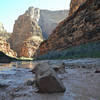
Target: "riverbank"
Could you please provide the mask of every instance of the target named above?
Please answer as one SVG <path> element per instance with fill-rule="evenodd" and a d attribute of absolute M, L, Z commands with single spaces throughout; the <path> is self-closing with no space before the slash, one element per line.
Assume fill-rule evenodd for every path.
<path fill-rule="evenodd" d="M 0 64 L 0 100 L 68 100 L 100 100 L 100 73 L 96 73 L 97 69 L 99 72 L 100 68 L 100 59 L 96 59 L 88 58 L 88 59 L 66 60 L 51 60 L 28 62 L 22 62 L 16 61 L 18 62 L 12 62 L 9 64 Z M 62 63 L 66 64 L 65 65 L 65 72 L 63 73 L 58 73 L 58 75 L 63 82 L 66 88 L 66 92 L 64 93 L 46 94 L 41 94 L 34 92 L 36 91 L 34 85 L 28 84 L 29 80 L 34 80 L 35 75 L 34 74 L 33 75 L 31 71 L 37 63 L 43 63 L 45 62 L 49 63 L 50 66 L 61 66 Z"/>

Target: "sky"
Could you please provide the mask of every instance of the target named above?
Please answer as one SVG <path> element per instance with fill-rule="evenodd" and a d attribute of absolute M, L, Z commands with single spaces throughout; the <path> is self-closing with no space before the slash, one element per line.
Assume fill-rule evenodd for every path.
<path fill-rule="evenodd" d="M 12 32 L 13 31 L 13 27 L 15 22 L 16 19 L 17 21 L 18 16 L 23 14 L 30 6 L 32 6 L 36 8 L 44 9 L 53 10 L 62 10 L 69 9 L 70 4 L 70 0 L 0 0 L 0 22 L 2 22 L 5 28 L 8 32 Z"/>

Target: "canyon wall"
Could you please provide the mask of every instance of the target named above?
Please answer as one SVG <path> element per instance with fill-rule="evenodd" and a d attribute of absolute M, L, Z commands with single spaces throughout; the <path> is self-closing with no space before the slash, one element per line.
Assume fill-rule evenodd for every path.
<path fill-rule="evenodd" d="M 6 38 L 2 37 L 0 37 L 0 51 L 1 51 L 8 55 L 12 57 L 16 57 L 17 56 L 16 52 L 15 52 L 10 48 L 10 44 L 8 42 L 7 44 Z"/>
<path fill-rule="evenodd" d="M 74 12 L 73 10 L 70 12 L 69 13 L 70 16 L 68 17 L 58 25 L 49 37 L 48 40 L 46 40 L 43 42 L 41 44 L 37 52 L 38 52 L 38 55 L 42 55 L 48 53 L 50 51 L 59 50 L 57 51 L 62 50 L 69 48 L 69 47 L 78 45 L 86 43 L 100 40 L 100 22 L 99 24 L 100 20 L 100 0 L 87 0 L 82 3 L 83 2 L 81 2 L 81 6 L 80 4 L 79 6 Z M 77 3 L 79 2 L 74 2 L 76 0 L 72 0 L 71 3 L 74 3 L 72 4 L 71 4 L 71 8 L 73 8 L 72 5 L 75 3 L 75 5 L 78 5 Z M 78 0 L 80 1 L 82 1 L 82 0 Z"/>
<path fill-rule="evenodd" d="M 69 16 L 70 16 L 76 11 L 77 11 L 80 6 L 80 5 L 84 4 L 86 0 L 71 0 L 70 7 Z"/>
<path fill-rule="evenodd" d="M 7 43 L 6 39 L 8 38 L 9 34 L 9 32 L 8 34 L 4 27 L 2 23 L 0 21 L 0 51 L 1 51 L 8 55 L 12 57 L 16 57 L 17 56 L 16 52 L 15 52 L 10 48 L 10 44 L 8 43 Z"/>
<path fill-rule="evenodd" d="M 42 33 L 41 29 L 38 24 L 38 23 L 40 16 L 40 10 L 37 8 L 30 7 L 23 15 L 19 16 L 19 17 L 15 22 L 13 32 L 11 36 L 8 41 L 9 41 L 10 45 L 11 43 L 11 48 L 17 52 L 18 57 L 24 56 L 25 57 L 30 57 L 34 56 L 34 49 L 35 51 L 38 47 L 41 41 L 42 42 L 43 40 Z M 39 38 L 40 40 L 36 42 L 36 38 Z"/>
<path fill-rule="evenodd" d="M 10 37 L 10 33 L 7 32 L 4 27 L 2 23 L 0 21 L 0 37 L 4 37 L 9 38 Z"/>
<path fill-rule="evenodd" d="M 65 19 L 68 15 L 68 10 L 62 10 L 56 11 L 44 10 L 40 10 L 40 15 L 39 24 L 42 30 L 42 31 L 44 38 L 48 38 L 48 37 L 60 22 Z"/>
<path fill-rule="evenodd" d="M 0 35 L 2 33 L 6 33 L 6 30 L 5 30 L 3 25 L 0 21 Z"/>

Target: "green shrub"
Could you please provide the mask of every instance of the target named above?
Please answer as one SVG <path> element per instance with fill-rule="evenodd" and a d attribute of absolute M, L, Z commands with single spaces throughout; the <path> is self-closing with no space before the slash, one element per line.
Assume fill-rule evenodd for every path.
<path fill-rule="evenodd" d="M 70 48 L 66 49 L 68 50 L 58 51 L 51 51 L 46 54 L 43 55 L 36 58 L 36 60 L 40 60 L 51 59 L 69 59 L 84 58 L 99 58 L 100 56 L 100 41 L 96 42 L 94 42 L 86 44 L 83 44 L 78 46 L 74 46 Z"/>

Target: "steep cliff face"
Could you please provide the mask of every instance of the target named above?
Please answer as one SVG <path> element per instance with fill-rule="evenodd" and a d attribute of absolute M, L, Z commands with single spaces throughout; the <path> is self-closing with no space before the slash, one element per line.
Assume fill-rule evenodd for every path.
<path fill-rule="evenodd" d="M 78 9 L 80 6 L 81 5 L 87 0 L 71 0 L 70 7 L 69 16 L 71 16 L 77 9 L 78 11 Z"/>
<path fill-rule="evenodd" d="M 21 52 L 19 56 L 22 57 L 22 56 L 25 57 L 30 57 L 28 58 L 35 56 L 34 53 L 35 55 L 36 51 L 38 48 L 41 42 L 43 42 L 43 39 L 41 37 L 37 36 L 35 36 L 28 38 L 26 41 L 25 40 L 21 46 L 21 51 L 19 52 Z"/>
<path fill-rule="evenodd" d="M 66 18 L 68 14 L 68 10 L 52 11 L 48 10 L 40 10 L 40 15 L 39 24 L 42 30 L 43 34 L 43 35 L 46 39 L 56 27 L 59 23 L 60 22 Z"/>
<path fill-rule="evenodd" d="M 100 20 L 100 0 L 86 0 L 86 2 L 85 2 L 81 5 L 79 7 L 75 12 L 74 10 L 74 13 L 59 24 L 47 40 L 41 43 L 40 47 L 37 54 L 42 55 L 50 51 L 55 50 L 61 50 L 66 49 L 72 46 L 77 45 L 78 45 L 89 42 L 94 41 L 100 40 L 100 22 L 99 24 Z"/>
<path fill-rule="evenodd" d="M 9 32 L 8 34 L 4 27 L 2 23 L 0 21 L 0 37 L 4 37 L 9 38 L 10 34 Z"/>
<path fill-rule="evenodd" d="M 5 33 L 6 31 L 4 28 L 3 24 L 0 22 L 0 33 Z"/>
<path fill-rule="evenodd" d="M 29 41 L 27 40 L 31 37 L 35 37 L 36 36 L 40 38 L 42 39 L 40 40 L 43 40 L 42 35 L 42 33 L 40 27 L 38 26 L 38 22 L 40 15 L 40 10 L 37 8 L 30 7 L 23 15 L 19 16 L 18 20 L 15 21 L 15 23 L 14 27 L 13 32 L 9 40 L 10 44 L 11 44 L 11 48 L 16 51 L 18 56 L 21 56 L 30 57 L 30 55 L 28 55 L 30 51 L 27 47 L 27 45 L 25 45 L 27 41 L 28 45 L 29 45 L 31 46 L 30 41 L 30 39 Z M 32 55 L 34 55 L 34 50 L 30 52 L 33 52 Z M 33 42 L 34 45 L 34 40 L 32 40 Z M 24 49 L 24 51 L 24 52 L 23 54 L 23 50 Z M 27 48 L 27 49 L 25 49 L 24 48 Z"/>
<path fill-rule="evenodd" d="M 8 43 L 7 42 L 5 38 L 4 37 L 0 37 L 0 51 L 1 51 L 8 55 L 12 57 L 16 57 L 17 56 L 16 52 L 15 52 L 11 49 L 10 48 L 10 44 Z"/>

